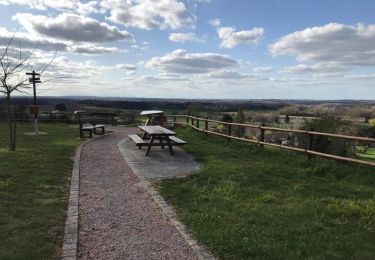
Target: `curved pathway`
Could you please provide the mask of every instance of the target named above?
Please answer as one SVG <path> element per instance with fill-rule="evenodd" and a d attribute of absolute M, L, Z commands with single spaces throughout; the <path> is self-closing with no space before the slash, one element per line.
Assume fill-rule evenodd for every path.
<path fill-rule="evenodd" d="M 141 186 L 136 176 L 125 162 L 118 149 L 117 144 L 129 135 L 137 132 L 136 128 L 122 128 L 122 131 L 87 143 L 82 148 L 80 171 L 79 212 L 78 259 L 197 259 L 195 254 L 178 232 L 163 216 L 149 195 Z"/>

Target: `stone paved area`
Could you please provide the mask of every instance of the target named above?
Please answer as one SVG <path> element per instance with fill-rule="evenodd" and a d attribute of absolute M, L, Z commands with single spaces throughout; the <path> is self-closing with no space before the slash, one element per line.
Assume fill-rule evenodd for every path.
<path fill-rule="evenodd" d="M 132 140 L 128 139 L 122 142 L 121 144 L 126 156 L 126 160 L 132 169 L 138 170 L 145 178 L 150 180 L 177 177 L 183 177 L 193 173 L 200 169 L 201 165 L 193 159 L 193 157 L 176 146 L 173 147 L 174 152 L 174 156 L 171 156 L 167 146 L 164 150 L 160 147 L 153 147 L 148 157 L 145 157 L 146 146 L 139 150 Z"/>
<path fill-rule="evenodd" d="M 153 201 L 151 197 L 142 186 L 136 176 L 125 162 L 118 149 L 117 144 L 129 134 L 137 132 L 137 129 L 124 128 L 123 131 L 87 143 L 82 149 L 80 168 L 79 213 L 78 259 L 198 259 L 194 252 L 181 236 L 174 226 L 170 224 Z"/>

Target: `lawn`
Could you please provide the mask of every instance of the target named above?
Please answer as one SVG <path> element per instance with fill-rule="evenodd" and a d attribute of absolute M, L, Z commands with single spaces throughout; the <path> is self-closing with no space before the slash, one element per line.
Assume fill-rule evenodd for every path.
<path fill-rule="evenodd" d="M 358 156 L 362 158 L 373 160 L 375 160 L 375 148 L 368 148 L 366 151 L 366 153 L 357 153 L 357 157 Z"/>
<path fill-rule="evenodd" d="M 174 206 L 181 221 L 186 224 L 191 233 L 220 259 L 329 259 L 373 259 L 375 252 L 375 168 L 343 163 L 322 159 L 308 160 L 305 155 L 278 149 L 268 148 L 261 149 L 257 146 L 205 135 L 189 129 L 177 129 L 179 135 L 190 143 L 183 148 L 204 165 L 199 173 L 188 178 L 163 181 L 158 188 L 163 196 Z"/>
<path fill-rule="evenodd" d="M 72 165 L 72 158 L 76 148 L 81 142 L 78 138 L 78 130 L 63 124 L 41 124 L 41 131 L 48 132 L 48 135 L 28 136 L 22 133 L 30 132 L 33 127 L 29 124 L 18 124 L 17 151 L 11 152 L 7 150 L 7 138 L 6 125 L 0 122 L 0 255 L 0 259 L 49 259 L 58 258 L 61 246 L 68 197 L 69 183 Z"/>

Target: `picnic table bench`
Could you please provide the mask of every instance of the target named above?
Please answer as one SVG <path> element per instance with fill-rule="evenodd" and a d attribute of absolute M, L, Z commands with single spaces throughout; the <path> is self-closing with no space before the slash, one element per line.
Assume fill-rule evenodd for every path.
<path fill-rule="evenodd" d="M 175 132 L 160 126 L 138 126 L 141 130 L 145 132 L 146 135 L 143 135 L 143 139 L 137 135 L 129 135 L 129 137 L 140 149 L 144 146 L 147 146 L 147 150 L 145 155 L 148 156 L 150 152 L 152 146 L 160 146 L 163 148 L 167 145 L 172 156 L 174 154 L 172 146 L 185 145 L 187 142 L 175 136 L 177 134 Z M 158 143 L 155 143 L 155 139 L 159 141 Z M 149 139 L 146 138 L 149 137 Z"/>
<path fill-rule="evenodd" d="M 89 124 L 83 125 L 81 122 L 80 127 L 80 138 L 83 138 L 84 136 L 84 132 L 88 132 L 89 133 L 89 137 L 92 138 L 93 134 L 98 135 L 104 135 L 105 133 L 105 125 L 97 124 Z M 101 130 L 98 134 L 97 129 L 101 129 Z"/>

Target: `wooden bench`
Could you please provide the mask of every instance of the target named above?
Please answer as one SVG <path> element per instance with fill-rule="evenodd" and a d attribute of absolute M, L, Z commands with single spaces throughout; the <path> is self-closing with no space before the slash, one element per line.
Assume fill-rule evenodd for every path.
<path fill-rule="evenodd" d="M 145 140 L 140 137 L 137 135 L 129 135 L 129 137 L 141 150 L 141 147 L 150 145 L 149 144 L 149 140 Z M 171 145 L 175 146 L 179 145 L 183 145 L 187 144 L 187 142 L 181 139 L 174 136 L 169 136 L 169 138 L 171 141 Z M 163 146 L 161 147 L 167 146 L 167 143 L 153 143 L 152 146 Z"/>
<path fill-rule="evenodd" d="M 187 142 L 175 136 L 171 136 L 169 137 L 173 144 L 176 145 L 183 145 L 187 144 Z"/>
<path fill-rule="evenodd" d="M 140 150 L 142 146 L 144 146 L 148 145 L 148 142 L 147 142 L 137 135 L 129 135 L 129 137 L 139 148 Z"/>
<path fill-rule="evenodd" d="M 94 125 L 93 128 L 94 126 L 93 130 L 94 134 L 99 135 L 104 135 L 105 133 L 105 125 Z M 97 129 L 101 129 L 100 133 L 97 132 Z"/>
<path fill-rule="evenodd" d="M 93 133 L 97 135 L 104 135 L 105 133 L 105 125 L 83 125 L 81 122 L 80 127 L 80 138 L 83 138 L 84 136 L 84 132 L 89 132 L 89 137 L 92 138 Z M 101 132 L 99 133 L 98 134 L 97 129 L 101 129 Z"/>

